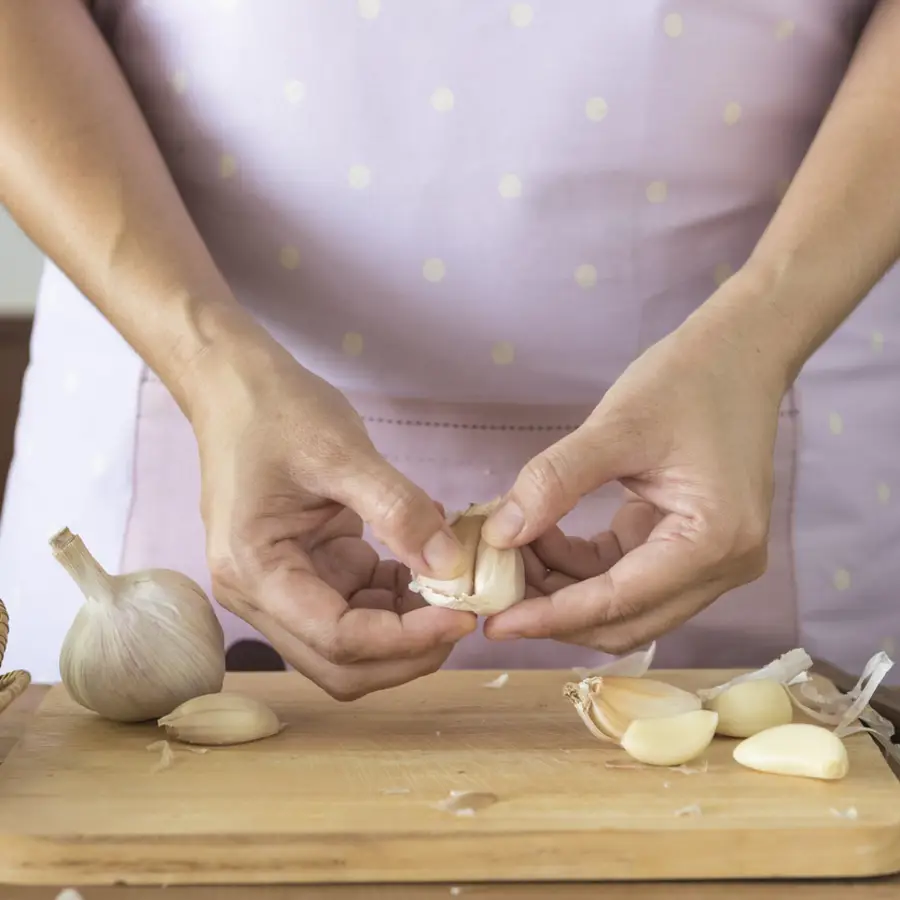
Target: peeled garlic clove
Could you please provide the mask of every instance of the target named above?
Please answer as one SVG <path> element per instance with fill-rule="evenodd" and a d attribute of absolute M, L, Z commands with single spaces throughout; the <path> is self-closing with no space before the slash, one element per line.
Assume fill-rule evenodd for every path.
<path fill-rule="evenodd" d="M 230 745 L 254 741 L 280 733 L 283 726 L 273 711 L 257 700 L 240 694 L 222 692 L 196 697 L 184 703 L 167 715 L 158 720 L 158 725 L 165 728 L 168 735 L 184 743 L 206 745 Z"/>
<path fill-rule="evenodd" d="M 500 612 L 525 598 L 525 579 L 524 560 L 519 549 L 497 550 L 481 539 L 481 530 L 487 518 L 499 502 L 495 500 L 487 504 L 470 506 L 466 511 L 450 519 L 450 526 L 463 547 L 466 568 L 460 576 L 451 580 L 440 580 L 416 575 L 409 586 L 412 591 L 421 595 L 429 604 L 489 616 Z"/>
<path fill-rule="evenodd" d="M 777 681 L 766 679 L 741 682 L 731 686 L 706 703 L 706 708 L 715 711 L 719 716 L 717 733 L 725 736 L 745 738 L 767 729 L 789 723 L 793 720 L 793 705 L 785 687 Z"/>
<path fill-rule="evenodd" d="M 670 684 L 652 679 L 621 676 L 593 676 L 585 679 L 578 684 L 567 685 L 564 692 L 595 736 L 619 741 L 634 720 L 667 717 L 702 709 L 701 701 L 696 695 Z"/>
<path fill-rule="evenodd" d="M 713 739 L 718 721 L 717 713 L 709 710 L 698 709 L 676 715 L 649 719 L 635 719 L 628 727 L 621 739 L 621 747 L 633 758 L 648 765 L 663 766 L 677 766 L 691 761 L 708 748 Z"/>
<path fill-rule="evenodd" d="M 828 780 L 836 780 L 845 777 L 849 770 L 849 759 L 844 742 L 830 730 L 817 725 L 802 723 L 792 723 L 774 727 L 757 733 L 738 744 L 733 751 L 733 757 L 739 764 L 760 772 Z"/>
<path fill-rule="evenodd" d="M 80 705 L 114 721 L 135 722 L 156 719 L 192 697 L 221 690 L 225 673 L 224 632 L 204 591 L 194 581 L 177 572 L 160 568 L 115 576 L 108 574 L 89 552 L 80 538 L 64 528 L 49 541 L 54 556 L 78 585 L 86 600 L 76 615 L 62 645 L 59 663 L 61 678 L 71 697 Z"/>

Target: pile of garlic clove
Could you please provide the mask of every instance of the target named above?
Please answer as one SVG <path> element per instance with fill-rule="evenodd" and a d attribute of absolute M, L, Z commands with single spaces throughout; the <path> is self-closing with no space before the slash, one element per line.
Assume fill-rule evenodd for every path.
<path fill-rule="evenodd" d="M 583 674 L 582 680 L 566 684 L 563 692 L 593 736 L 618 746 L 639 763 L 652 766 L 681 766 L 696 759 L 709 748 L 716 736 L 742 739 L 733 749 L 732 758 L 742 766 L 761 772 L 829 780 L 842 779 L 849 771 L 849 758 L 842 737 L 860 731 L 869 731 L 893 755 L 898 752 L 891 742 L 893 727 L 868 705 L 873 693 L 893 663 L 883 652 L 872 658 L 856 686 L 845 695 L 833 688 L 826 696 L 810 688 L 811 657 L 801 648 L 794 649 L 757 671 L 742 674 L 723 684 L 693 692 L 645 676 L 651 667 L 656 644 L 648 649 Z M 823 724 L 793 722 L 795 707 Z M 793 690 L 796 685 L 804 688 L 805 703 Z"/>
<path fill-rule="evenodd" d="M 465 511 L 449 516 L 447 522 L 463 548 L 465 564 L 460 576 L 450 580 L 441 580 L 414 574 L 408 587 L 431 605 L 471 612 L 484 616 L 495 615 L 523 600 L 526 592 L 524 560 L 521 551 L 517 548 L 500 550 L 489 545 L 481 536 L 483 525 L 499 504 L 499 498 L 485 504 L 472 504 Z"/>

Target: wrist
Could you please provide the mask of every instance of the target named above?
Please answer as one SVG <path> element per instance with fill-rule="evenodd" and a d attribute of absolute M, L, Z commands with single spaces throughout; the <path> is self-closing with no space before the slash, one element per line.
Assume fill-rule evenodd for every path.
<path fill-rule="evenodd" d="M 763 378 L 781 397 L 788 390 L 809 358 L 829 333 L 814 304 L 804 302 L 812 287 L 793 283 L 783 272 L 750 262 L 720 287 L 700 308 L 694 316 L 706 327 L 718 333 L 728 345 L 751 369 L 754 377 Z"/>

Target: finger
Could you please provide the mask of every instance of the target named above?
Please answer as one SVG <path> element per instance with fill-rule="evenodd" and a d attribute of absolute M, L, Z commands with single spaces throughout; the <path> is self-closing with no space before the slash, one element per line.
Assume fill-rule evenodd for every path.
<path fill-rule="evenodd" d="M 575 507 L 582 496 L 628 473 L 621 463 L 623 446 L 613 433 L 606 432 L 591 421 L 583 425 L 529 461 L 517 478 L 513 487 L 501 505 L 485 523 L 483 535 L 487 542 L 499 548 L 518 546 L 532 541 L 544 533 Z"/>
<path fill-rule="evenodd" d="M 255 609 L 246 620 L 269 640 L 275 650 L 293 667 L 334 698 L 343 701 L 351 701 L 370 693 L 398 686 L 437 671 L 446 659 L 452 647 L 442 646 L 423 655 L 409 659 L 391 661 L 363 663 L 347 666 L 336 665 L 325 659 L 311 648 L 281 627 L 273 618 Z"/>
<path fill-rule="evenodd" d="M 445 579 L 457 578 L 465 564 L 462 549 L 442 514 L 441 508 L 423 491 L 378 455 L 371 455 L 356 461 L 354 470 L 335 478 L 336 487 L 329 493 L 333 499 L 352 509 L 369 525 L 377 539 L 387 547 L 402 562 L 418 574 Z"/>
<path fill-rule="evenodd" d="M 509 639 L 518 637 L 541 638 L 570 633 L 633 618 L 677 598 L 678 594 L 700 588 L 713 579 L 711 571 L 716 561 L 705 546 L 671 528 L 659 527 L 646 542 L 625 555 L 606 573 L 563 589 L 545 598 L 526 600 L 487 620 L 483 633 L 491 639 Z"/>
<path fill-rule="evenodd" d="M 653 531 L 662 521 L 664 515 L 654 505 L 632 495 L 627 502 L 623 504 L 615 514 L 611 523 L 610 531 L 614 534 L 623 555 L 629 553 L 638 546 L 646 542 Z"/>
<path fill-rule="evenodd" d="M 588 540 L 575 537 L 570 538 L 557 528 L 551 528 L 548 532 L 537 539 L 530 545 L 547 569 L 553 570 L 577 580 L 583 580 L 594 577 L 608 570 L 623 555 L 616 534 L 611 530 L 600 534 Z"/>
<path fill-rule="evenodd" d="M 723 581 L 716 581 L 680 596 L 677 603 L 669 603 L 653 608 L 634 618 L 564 635 L 557 635 L 555 639 L 565 643 L 588 647 L 617 655 L 630 652 L 673 631 L 716 600 L 728 587 Z"/>
<path fill-rule="evenodd" d="M 412 658 L 458 641 L 477 626 L 477 618 L 474 614 L 428 606 L 402 615 L 385 610 L 352 609 L 341 595 L 305 568 L 283 566 L 262 576 L 257 590 L 252 593 L 266 613 L 281 627 L 331 662 L 344 665 L 358 661 Z"/>

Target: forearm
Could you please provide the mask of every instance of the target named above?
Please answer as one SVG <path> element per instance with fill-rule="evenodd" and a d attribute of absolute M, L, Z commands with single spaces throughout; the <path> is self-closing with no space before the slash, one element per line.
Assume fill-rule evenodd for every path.
<path fill-rule="evenodd" d="M 775 216 L 738 277 L 710 300 L 708 312 L 719 315 L 757 344 L 757 349 L 765 364 L 778 369 L 787 387 L 805 363 L 900 257 L 900 0 L 883 0 L 876 9 L 837 95 Z"/>
<path fill-rule="evenodd" d="M 238 346 L 262 341 L 261 331 L 237 304 L 193 224 L 119 67 L 81 0 L 0 0 L 0 198 L 26 233 L 63 270 L 164 381 L 188 414 L 194 401 L 191 375 L 198 360 L 238 353 Z"/>

